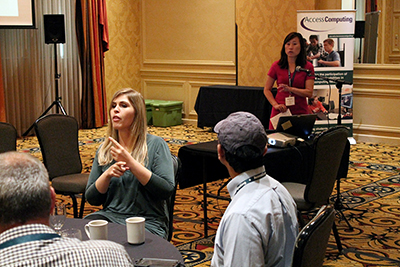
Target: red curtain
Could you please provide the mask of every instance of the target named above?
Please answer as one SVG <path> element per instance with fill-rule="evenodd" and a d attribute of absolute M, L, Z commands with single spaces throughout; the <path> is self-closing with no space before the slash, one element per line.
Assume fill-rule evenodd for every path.
<path fill-rule="evenodd" d="M 1 50 L 0 53 L 0 121 L 2 122 L 6 122 L 6 114 L 5 103 L 5 99 L 3 83 L 2 69 L 1 56 Z"/>
<path fill-rule="evenodd" d="M 94 128 L 103 126 L 107 121 L 107 113 L 106 94 L 104 78 L 104 53 L 109 50 L 108 28 L 106 6 L 106 0 L 76 0 L 76 27 L 80 58 L 82 73 L 82 82 L 83 84 L 81 110 L 82 128 Z"/>

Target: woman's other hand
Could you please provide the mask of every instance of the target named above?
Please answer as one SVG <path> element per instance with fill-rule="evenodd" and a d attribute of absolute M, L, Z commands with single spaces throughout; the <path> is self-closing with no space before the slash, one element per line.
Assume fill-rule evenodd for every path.
<path fill-rule="evenodd" d="M 106 172 L 108 173 L 109 177 L 121 177 L 127 169 L 128 171 L 129 169 L 129 167 L 127 167 L 125 162 L 120 161 L 115 163 L 109 168 L 108 168 Z"/>

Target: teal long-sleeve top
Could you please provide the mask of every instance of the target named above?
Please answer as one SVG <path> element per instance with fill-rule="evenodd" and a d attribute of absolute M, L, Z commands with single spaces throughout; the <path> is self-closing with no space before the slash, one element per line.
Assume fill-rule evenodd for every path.
<path fill-rule="evenodd" d="M 168 211 L 166 203 L 166 199 L 170 196 L 174 189 L 174 182 L 173 165 L 170 151 L 165 141 L 160 137 L 149 134 L 147 134 L 148 158 L 146 162 L 146 168 L 152 172 L 151 178 L 144 187 L 128 169 L 121 177 L 112 177 L 110 183 L 108 190 L 105 194 L 101 194 L 94 185 L 96 181 L 115 161 L 107 165 L 101 166 L 98 163 L 98 150 L 96 153 L 86 189 L 85 197 L 91 205 L 102 205 L 103 209 L 89 215 L 84 218 L 90 219 L 92 215 L 97 214 L 102 215 L 112 222 L 121 224 L 125 224 L 125 219 L 134 216 L 140 216 L 146 218 L 145 228 L 152 233 L 167 239 L 168 233 Z"/>

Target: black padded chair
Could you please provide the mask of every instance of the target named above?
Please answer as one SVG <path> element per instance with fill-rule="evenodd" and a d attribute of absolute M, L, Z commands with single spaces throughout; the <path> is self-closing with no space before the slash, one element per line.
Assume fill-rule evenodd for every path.
<path fill-rule="evenodd" d="M 309 222 L 299 233 L 296 240 L 293 256 L 293 267 L 318 267 L 323 266 L 323 264 L 331 230 L 335 219 L 335 211 L 332 205 L 326 205 L 321 207 L 321 208 L 315 217 L 309 221 Z"/>
<path fill-rule="evenodd" d="M 181 163 L 180 159 L 176 156 L 175 155 L 171 155 L 172 157 L 174 173 L 175 183 L 175 188 L 169 199 L 167 200 L 167 204 L 169 216 L 169 222 L 168 227 L 169 225 L 169 231 L 167 239 L 169 241 L 172 239 L 173 231 L 174 230 L 173 225 L 173 216 L 175 200 L 178 183 L 178 179 L 181 169 Z"/>
<path fill-rule="evenodd" d="M 282 183 L 293 197 L 297 205 L 299 222 L 302 228 L 305 224 L 301 213 L 304 212 L 309 213 L 323 205 L 329 204 L 329 199 L 332 193 L 336 181 L 344 151 L 347 143 L 348 129 L 343 126 L 336 126 L 322 132 L 313 140 L 313 163 L 309 181 L 305 184 L 290 182 Z M 339 251 L 342 250 L 340 239 L 335 224 L 333 224 L 333 229 Z"/>
<path fill-rule="evenodd" d="M 0 137 L 1 135 L 0 142 L 0 153 L 1 153 L 9 151 L 16 151 L 17 131 L 15 127 L 12 124 L 4 122 L 0 122 Z"/>
<path fill-rule="evenodd" d="M 70 196 L 73 203 L 73 214 L 75 218 L 82 218 L 85 204 L 85 191 L 89 175 L 86 173 L 81 173 L 82 167 L 78 141 L 78 123 L 75 118 L 67 115 L 55 114 L 51 114 L 40 118 L 34 124 L 36 133 L 40 146 L 44 164 L 49 172 L 49 177 L 53 187 L 57 193 Z M 76 197 L 77 194 L 82 194 L 79 216 L 78 215 L 78 207 Z"/>

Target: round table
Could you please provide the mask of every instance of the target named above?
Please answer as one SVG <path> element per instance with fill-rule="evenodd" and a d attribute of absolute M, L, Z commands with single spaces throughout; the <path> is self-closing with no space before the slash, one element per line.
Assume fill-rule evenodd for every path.
<path fill-rule="evenodd" d="M 154 258 L 171 259 L 178 260 L 183 264 L 183 260 L 182 256 L 175 246 L 170 243 L 166 240 L 147 231 L 145 233 L 145 243 L 138 245 L 132 245 L 127 242 L 127 236 L 126 227 L 127 226 L 113 223 L 108 223 L 108 240 L 113 241 L 120 244 L 124 246 L 129 255 L 135 260 L 143 258 Z M 77 219 L 67 218 L 62 230 L 73 228 L 81 229 L 82 235 L 82 241 L 89 240 L 83 227 L 91 220 L 83 219 Z"/>

